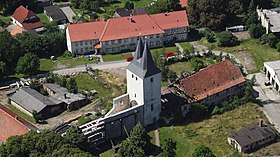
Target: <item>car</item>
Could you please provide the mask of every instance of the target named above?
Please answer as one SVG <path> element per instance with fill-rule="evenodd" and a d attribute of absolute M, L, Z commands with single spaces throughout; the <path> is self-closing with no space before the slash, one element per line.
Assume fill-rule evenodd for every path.
<path fill-rule="evenodd" d="M 266 81 L 264 84 L 266 85 L 264 86 L 267 86 L 271 85 L 270 81 Z"/>
<path fill-rule="evenodd" d="M 127 56 L 126 59 L 127 62 L 131 62 L 133 60 L 133 56 Z"/>

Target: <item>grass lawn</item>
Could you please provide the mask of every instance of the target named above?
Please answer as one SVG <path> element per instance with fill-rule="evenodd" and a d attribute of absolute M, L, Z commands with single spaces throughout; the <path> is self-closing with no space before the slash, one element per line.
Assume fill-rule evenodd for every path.
<path fill-rule="evenodd" d="M 151 53 L 154 54 L 155 52 L 155 51 L 167 53 L 165 52 L 176 52 L 177 50 L 176 46 L 172 46 L 170 47 L 165 47 L 161 48 L 151 49 Z"/>
<path fill-rule="evenodd" d="M 172 63 L 169 67 L 171 68 L 169 69 L 177 73 L 178 74 L 179 74 L 183 71 L 186 71 L 191 72 L 195 69 L 191 66 L 190 62 L 177 62 L 173 64 Z"/>
<path fill-rule="evenodd" d="M 185 51 L 185 49 L 191 50 L 189 49 L 193 46 L 188 42 L 181 42 L 179 43 Z"/>
<path fill-rule="evenodd" d="M 50 23 L 49 19 L 47 17 L 44 13 L 41 13 L 36 15 L 40 18 L 41 22 L 43 22 L 45 24 Z"/>
<path fill-rule="evenodd" d="M 54 61 L 49 59 L 40 59 L 40 70 L 43 71 L 51 71 L 64 68 L 72 68 L 78 65 L 82 65 L 95 63 L 98 61 L 95 59 L 91 60 L 91 61 L 87 59 L 83 56 L 74 58 L 68 57 L 59 57 L 55 60 Z"/>
<path fill-rule="evenodd" d="M 132 56 L 132 53 L 130 52 L 126 53 L 114 54 L 108 54 L 102 55 L 103 61 L 105 62 L 114 61 L 121 60 L 125 60 L 127 56 Z"/>
<path fill-rule="evenodd" d="M 30 122 L 35 124 L 36 122 L 34 118 L 21 111 L 15 107 L 11 105 L 6 105 L 10 110 L 17 114 L 24 119 Z"/>
<path fill-rule="evenodd" d="M 8 24 L 12 21 L 11 20 L 10 16 L 6 16 L 8 17 L 0 17 L 0 21 L 5 22 L 7 24 Z"/>
<path fill-rule="evenodd" d="M 220 157 L 225 156 L 229 156 L 234 153 L 234 149 L 230 147 L 227 141 L 227 136 L 231 133 L 237 131 L 242 128 L 258 122 L 259 118 L 264 119 L 267 123 L 267 119 L 263 113 L 257 105 L 249 103 L 242 106 L 232 111 L 227 112 L 221 115 L 214 116 L 207 120 L 201 122 L 193 123 L 187 125 L 177 126 L 164 127 L 160 128 L 160 139 L 162 143 L 164 139 L 169 138 L 174 138 L 177 142 L 177 148 L 176 152 L 178 157 L 186 157 L 191 156 L 196 146 L 200 144 L 203 144 L 207 146 L 213 151 L 215 155 Z M 190 129 L 195 131 L 198 135 L 194 137 L 190 138 L 185 135 L 185 131 Z"/>

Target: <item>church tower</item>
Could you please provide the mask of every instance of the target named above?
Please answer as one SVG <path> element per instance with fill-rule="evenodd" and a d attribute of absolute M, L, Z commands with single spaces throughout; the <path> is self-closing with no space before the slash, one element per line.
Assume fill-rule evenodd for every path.
<path fill-rule="evenodd" d="M 143 45 L 143 42 L 140 38 L 135 52 L 134 58 L 127 68 L 127 92 L 129 96 L 129 101 L 136 101 L 138 105 L 143 105 L 143 113 L 144 121 L 143 119 L 144 126 L 151 124 L 159 120 L 159 115 L 161 111 L 161 74 L 160 70 L 156 66 L 152 57 L 147 41 Z"/>

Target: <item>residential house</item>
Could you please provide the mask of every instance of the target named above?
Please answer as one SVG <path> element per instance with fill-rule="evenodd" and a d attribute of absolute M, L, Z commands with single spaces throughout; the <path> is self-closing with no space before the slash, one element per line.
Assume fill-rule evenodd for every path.
<path fill-rule="evenodd" d="M 132 9 L 131 12 L 131 16 L 140 15 L 144 14 L 148 14 L 148 8 L 135 8 L 137 9 Z"/>
<path fill-rule="evenodd" d="M 16 27 L 14 28 L 19 29 L 20 27 L 22 33 L 22 31 L 33 32 L 38 33 L 44 31 L 43 23 L 40 21 L 39 17 L 36 16 L 36 14 L 22 6 L 21 6 L 17 8 L 11 17 L 12 21 L 12 22 Z"/>
<path fill-rule="evenodd" d="M 65 88 L 58 85 L 58 84 L 47 83 L 42 85 L 45 91 L 47 91 L 50 97 L 59 101 L 63 102 L 67 105 L 67 109 L 69 110 L 73 110 L 78 109 L 83 106 L 87 104 L 88 103 L 88 99 L 82 94 L 78 93 L 76 94 L 68 92 L 69 91 Z"/>
<path fill-rule="evenodd" d="M 50 6 L 52 4 L 52 0 L 36 0 L 36 4 L 39 8 L 43 8 L 47 6 Z"/>
<path fill-rule="evenodd" d="M 55 5 L 51 5 L 51 6 L 44 7 L 44 13 L 48 18 L 50 21 L 54 21 L 58 22 L 59 26 L 61 24 L 64 24 L 68 22 L 67 18 L 63 12 L 59 7 Z"/>
<path fill-rule="evenodd" d="M 188 7 L 188 3 L 187 0 L 180 0 L 181 7 L 185 8 Z"/>
<path fill-rule="evenodd" d="M 261 24 L 266 30 L 266 34 L 270 33 L 268 32 L 276 33 L 280 32 L 280 8 L 266 9 L 264 9 L 257 7 L 257 11 L 258 17 L 261 22 Z"/>
<path fill-rule="evenodd" d="M 89 53 L 97 52 L 106 53 L 118 53 L 128 51 L 134 51 L 139 38 L 142 37 L 146 39 L 148 44 L 150 48 L 162 47 L 164 44 L 187 40 L 188 28 L 188 20 L 185 10 L 173 12 L 150 15 L 146 14 L 126 17 L 114 18 L 104 21 L 93 22 L 77 24 L 69 24 L 66 33 L 68 51 L 81 55 Z"/>
<path fill-rule="evenodd" d="M 11 101 L 11 104 L 23 112 L 30 116 L 32 116 L 35 111 L 37 112 L 37 117 L 40 119 L 46 119 L 55 116 L 59 114 L 65 110 L 65 105 L 61 101 L 48 97 L 42 95 L 38 92 L 35 90 L 28 87 L 21 87 L 15 94 L 10 97 Z"/>
<path fill-rule="evenodd" d="M 264 65 L 264 72 L 269 81 L 276 90 L 278 92 L 280 92 L 280 60 L 276 60 L 278 61 L 273 61 L 265 62 Z"/>
<path fill-rule="evenodd" d="M 21 135 L 28 133 L 31 130 L 38 132 L 40 132 L 38 128 L 37 128 L 32 124 L 10 110 L 6 107 L 4 105 L 0 104 L 0 120 L 1 118 L 0 125 L 0 146 L 2 142 L 3 143 L 7 142 L 7 139 L 12 136 Z"/>
<path fill-rule="evenodd" d="M 201 102 L 204 104 L 211 106 L 218 104 L 225 100 L 227 100 L 236 96 L 241 96 L 245 89 L 246 81 L 239 68 L 232 63 L 228 60 L 225 60 L 218 63 L 209 66 L 195 73 L 190 76 L 183 78 L 177 81 L 174 85 L 176 89 L 178 94 L 187 99 L 189 103 Z"/>
<path fill-rule="evenodd" d="M 236 132 L 229 135 L 227 139 L 228 143 L 239 152 L 244 152 L 246 153 L 251 152 L 263 146 L 271 143 L 276 141 L 277 135 L 275 131 L 268 125 L 264 124 L 262 120 L 260 120 L 259 125 L 253 125 L 247 128 L 242 129 Z"/>
<path fill-rule="evenodd" d="M 114 16 L 113 14 L 113 18 L 123 17 L 130 16 L 130 14 L 128 10 L 124 8 L 117 8 L 115 11 Z"/>

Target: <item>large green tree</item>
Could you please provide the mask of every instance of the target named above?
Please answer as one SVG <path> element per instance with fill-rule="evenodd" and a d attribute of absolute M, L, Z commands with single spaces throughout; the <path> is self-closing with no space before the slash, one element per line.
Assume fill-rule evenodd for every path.
<path fill-rule="evenodd" d="M 175 11 L 181 9 L 180 1 L 178 0 L 158 0 L 160 1 L 155 1 L 153 2 L 155 3 L 148 8 L 149 9 L 149 13 L 152 14 L 160 13 L 165 12 Z"/>
<path fill-rule="evenodd" d="M 17 66 L 16 68 L 16 72 L 19 73 L 26 74 L 28 75 L 35 74 L 38 70 L 40 66 L 40 62 L 38 57 L 34 54 L 30 53 L 28 53 L 26 54 L 18 60 Z"/>
<path fill-rule="evenodd" d="M 162 157 L 175 157 L 176 155 L 176 150 L 177 146 L 175 145 L 177 145 L 176 141 L 170 138 L 164 140 L 163 150 L 161 154 L 159 155 Z"/>
<path fill-rule="evenodd" d="M 20 5 L 27 6 L 33 6 L 35 1 L 36 0 L 1 0 L 0 3 L 0 10 L 3 10 L 3 13 L 6 14 L 12 14 L 16 8 L 20 6 Z"/>
<path fill-rule="evenodd" d="M 67 140 L 74 145 L 78 146 L 79 145 L 83 145 L 85 143 L 86 139 L 86 138 L 83 134 L 81 130 L 74 126 L 71 126 L 66 132 L 66 133 L 64 137 Z"/>

